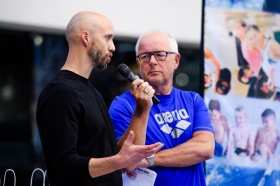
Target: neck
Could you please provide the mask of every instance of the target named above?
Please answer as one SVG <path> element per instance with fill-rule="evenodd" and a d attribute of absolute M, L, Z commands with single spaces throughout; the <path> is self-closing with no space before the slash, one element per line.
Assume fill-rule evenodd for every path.
<path fill-rule="evenodd" d="M 64 65 L 61 69 L 62 70 L 68 70 L 73 72 L 87 79 L 88 79 L 90 75 L 93 68 L 90 61 L 85 56 L 81 55 L 73 55 L 73 51 L 72 53 L 70 52 L 67 57 L 66 61 Z"/>
<path fill-rule="evenodd" d="M 61 69 L 62 70 L 68 70 L 85 78 L 88 79 L 90 75 L 93 68 L 91 67 L 87 67 L 85 68 L 84 66 L 84 68 L 81 66 L 74 63 L 70 64 L 67 61 Z"/>
<path fill-rule="evenodd" d="M 155 90 L 155 94 L 158 95 L 169 95 L 170 94 L 172 90 L 172 86 L 166 86 L 156 85 L 152 85 L 152 86 Z"/>

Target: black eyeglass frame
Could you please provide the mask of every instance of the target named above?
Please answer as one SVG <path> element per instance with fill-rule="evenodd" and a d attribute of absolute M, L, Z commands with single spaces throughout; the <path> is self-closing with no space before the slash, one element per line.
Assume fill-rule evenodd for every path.
<path fill-rule="evenodd" d="M 172 52 L 160 51 L 157 51 L 153 52 L 148 52 L 142 53 L 136 56 L 139 60 L 141 63 L 149 63 L 152 55 L 153 55 L 156 60 L 159 61 L 165 61 L 169 53 L 170 54 L 178 54 L 176 52 Z M 158 60 L 156 56 L 153 54 L 160 53 L 158 52 L 163 52 L 167 55 L 165 55 L 165 59 L 161 60 Z M 141 54 L 142 56 L 143 54 L 147 54 L 150 55 L 149 58 L 150 59 L 146 62 L 142 62 L 140 58 Z"/>

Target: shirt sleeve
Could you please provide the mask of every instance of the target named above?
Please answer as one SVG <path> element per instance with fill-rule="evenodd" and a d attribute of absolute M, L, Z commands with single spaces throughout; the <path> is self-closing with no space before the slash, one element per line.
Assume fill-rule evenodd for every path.
<path fill-rule="evenodd" d="M 128 95 L 128 91 L 127 93 L 121 96 L 117 96 L 112 102 L 109 109 L 109 112 L 113 122 L 114 128 L 116 135 L 117 141 L 119 141 L 123 134 L 124 134 L 130 123 L 131 118 L 133 114 L 135 106 L 135 102 L 132 96 Z"/>
<path fill-rule="evenodd" d="M 203 99 L 199 94 L 195 93 L 194 94 L 194 121 L 195 125 L 194 128 L 194 132 L 199 131 L 206 130 L 204 131 L 209 131 L 213 133 L 215 133 L 214 132 L 209 116 L 208 110 L 204 100 Z"/>

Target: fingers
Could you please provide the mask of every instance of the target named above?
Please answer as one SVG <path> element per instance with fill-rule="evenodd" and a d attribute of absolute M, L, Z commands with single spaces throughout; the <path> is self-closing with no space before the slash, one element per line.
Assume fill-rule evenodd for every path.
<path fill-rule="evenodd" d="M 153 95 L 155 91 L 154 90 L 152 86 L 150 86 L 148 82 L 144 82 L 142 79 L 137 79 L 133 81 L 131 85 L 131 90 L 132 92 L 139 91 L 141 93 L 150 94 L 148 95 Z"/>
<path fill-rule="evenodd" d="M 149 145 L 144 146 L 149 150 L 146 151 L 152 153 L 149 155 L 151 155 L 157 152 L 162 148 L 164 144 L 160 142 L 159 142 Z"/>
<path fill-rule="evenodd" d="M 130 92 L 136 102 L 136 108 L 141 110 L 145 109 L 144 110 L 151 108 L 153 104 L 153 102 L 152 98 L 155 92 L 155 91 L 152 86 L 150 86 L 148 82 L 144 82 L 144 81 L 140 79 L 137 79 L 133 81 L 131 85 Z"/>
<path fill-rule="evenodd" d="M 152 155 L 153 154 L 154 154 L 160 150 L 163 146 L 164 144 L 160 142 L 155 143 L 150 145 L 135 145 L 135 148 L 136 146 L 138 153 L 140 159 L 141 156 L 141 159 L 140 160 Z"/>
<path fill-rule="evenodd" d="M 134 80 L 131 84 L 131 91 L 134 92 L 140 89 L 138 89 L 141 85 L 142 84 L 144 83 L 144 80 L 141 79 L 138 79 Z"/>
<path fill-rule="evenodd" d="M 152 87 L 152 86 L 149 85 L 145 87 L 143 91 L 145 94 L 149 94 L 150 96 L 154 95 L 155 91 Z"/>
<path fill-rule="evenodd" d="M 132 142 L 134 137 L 134 133 L 131 131 L 130 131 L 127 138 L 124 143 L 117 155 L 121 161 L 120 164 L 121 165 L 120 168 L 130 167 L 134 168 L 132 167 L 136 165 L 142 160 L 151 155 L 156 153 L 157 152 L 163 147 L 163 143 L 159 142 L 154 144 L 148 145 L 134 145 Z M 142 161 L 142 166 L 144 165 Z"/>
<path fill-rule="evenodd" d="M 131 166 L 125 168 L 125 172 L 132 173 L 133 173 L 137 166 L 137 164 L 135 164 Z"/>
<path fill-rule="evenodd" d="M 133 178 L 137 177 L 137 173 L 133 170 L 134 171 L 126 171 L 127 176 L 130 178 L 135 177 Z"/>
<path fill-rule="evenodd" d="M 143 159 L 139 162 L 138 161 L 137 167 L 144 168 L 150 167 L 149 166 L 149 164 L 147 159 L 145 158 Z"/>

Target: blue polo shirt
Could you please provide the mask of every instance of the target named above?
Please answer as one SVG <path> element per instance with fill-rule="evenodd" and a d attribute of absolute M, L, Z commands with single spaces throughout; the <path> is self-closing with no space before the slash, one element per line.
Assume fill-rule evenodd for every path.
<path fill-rule="evenodd" d="M 152 144 L 158 142 L 162 142 L 164 145 L 161 150 L 173 148 L 191 139 L 194 132 L 199 131 L 210 131 L 214 133 L 214 131 L 209 118 L 208 111 L 204 101 L 198 93 L 180 90 L 173 87 L 172 92 L 168 95 L 156 95 L 159 99 L 161 103 L 152 106 L 149 117 L 146 135 L 146 144 Z M 206 185 L 205 180 L 204 167 L 202 161 L 201 163 L 191 166 L 180 168 L 182 167 L 157 167 L 153 170 L 157 172 L 157 177 L 155 182 L 155 186 L 167 186 L 174 185 L 178 186 L 201 185 L 199 186 Z M 109 112 L 113 121 L 117 140 L 119 140 L 128 127 L 136 105 L 135 101 L 129 91 L 116 97 L 113 101 L 110 107 Z"/>

